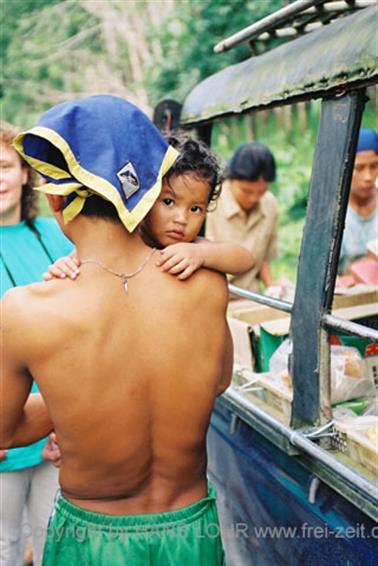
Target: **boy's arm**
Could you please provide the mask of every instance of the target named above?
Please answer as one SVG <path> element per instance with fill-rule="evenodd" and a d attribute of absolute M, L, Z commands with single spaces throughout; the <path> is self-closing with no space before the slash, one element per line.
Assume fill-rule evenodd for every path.
<path fill-rule="evenodd" d="M 18 299 L 20 288 L 6 293 L 1 303 L 1 364 L 0 387 L 0 448 L 6 449 L 12 447 L 29 444 L 46 436 L 53 428 L 47 409 L 40 394 L 30 394 L 32 383 L 32 377 L 27 369 L 23 360 L 23 350 L 25 345 L 21 339 L 22 333 L 26 329 L 22 319 L 21 308 L 22 298 Z"/>
<path fill-rule="evenodd" d="M 53 431 L 53 425 L 48 413 L 45 403 L 40 393 L 34 393 L 29 395 L 23 410 L 22 414 L 11 438 L 9 447 L 16 447 L 28 445 L 45 437 Z"/>

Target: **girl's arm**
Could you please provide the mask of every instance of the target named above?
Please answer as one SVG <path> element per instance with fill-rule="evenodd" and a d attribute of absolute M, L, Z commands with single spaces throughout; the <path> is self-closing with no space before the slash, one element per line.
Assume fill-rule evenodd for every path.
<path fill-rule="evenodd" d="M 245 248 L 238 244 L 230 242 L 214 242 L 201 238 L 197 238 L 195 244 L 200 250 L 204 257 L 204 261 L 203 266 L 212 269 L 222 272 L 234 275 L 240 275 L 248 271 L 254 267 L 255 261 L 251 253 Z"/>
<path fill-rule="evenodd" d="M 255 263 L 251 253 L 242 246 L 228 242 L 211 242 L 203 238 L 197 238 L 194 243 L 180 243 L 171 245 L 160 251 L 157 264 L 164 271 L 177 276 L 182 280 L 186 279 L 195 271 L 200 267 L 204 267 L 226 273 L 237 275 L 244 273 L 251 269 Z"/>
<path fill-rule="evenodd" d="M 185 280 L 200 267 L 204 267 L 233 275 L 238 275 L 247 272 L 254 266 L 255 262 L 250 252 L 238 244 L 227 242 L 211 242 L 203 238 L 198 238 L 192 243 L 179 243 L 171 245 L 158 252 L 159 257 L 156 263 L 164 271 L 177 276 L 181 280 Z M 69 277 L 74 280 L 80 273 L 80 261 L 75 251 L 68 256 L 61 258 L 51 265 L 44 277 L 46 281 L 56 278 L 62 278 Z"/>

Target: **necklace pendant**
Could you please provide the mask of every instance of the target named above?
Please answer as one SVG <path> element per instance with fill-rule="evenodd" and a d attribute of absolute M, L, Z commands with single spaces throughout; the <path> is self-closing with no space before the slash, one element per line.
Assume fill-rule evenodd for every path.
<path fill-rule="evenodd" d="M 122 280 L 122 281 L 124 288 L 125 293 L 129 292 L 128 291 L 128 281 L 127 277 L 123 277 Z"/>

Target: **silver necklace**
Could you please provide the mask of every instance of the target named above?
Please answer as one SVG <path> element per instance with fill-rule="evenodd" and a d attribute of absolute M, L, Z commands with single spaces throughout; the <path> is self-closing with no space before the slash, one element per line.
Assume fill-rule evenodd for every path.
<path fill-rule="evenodd" d="M 89 258 L 81 260 L 81 265 L 85 264 L 89 264 L 91 263 L 97 265 L 105 271 L 115 276 L 120 278 L 126 293 L 128 292 L 128 279 L 132 278 L 141 272 L 147 264 L 153 254 L 157 250 L 154 247 L 149 254 L 145 258 L 140 267 L 133 272 L 129 273 L 119 272 L 113 270 L 105 265 L 105 264 L 98 260 Z"/>

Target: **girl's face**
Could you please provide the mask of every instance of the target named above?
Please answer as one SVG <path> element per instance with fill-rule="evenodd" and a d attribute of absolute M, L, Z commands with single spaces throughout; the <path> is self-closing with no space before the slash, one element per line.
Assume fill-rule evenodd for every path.
<path fill-rule="evenodd" d="M 164 247 L 176 243 L 193 241 L 199 232 L 206 215 L 210 188 L 209 183 L 203 180 L 199 180 L 192 174 L 188 173 L 180 176 L 172 176 L 168 181 L 164 180 L 162 190 L 156 202 L 147 216 L 145 223 L 145 229 L 152 239 Z"/>
<path fill-rule="evenodd" d="M 27 171 L 22 166 L 20 158 L 15 150 L 7 144 L 0 142 L 0 225 L 9 225 L 19 223 L 21 215 L 21 207 L 22 185 L 27 182 Z"/>

